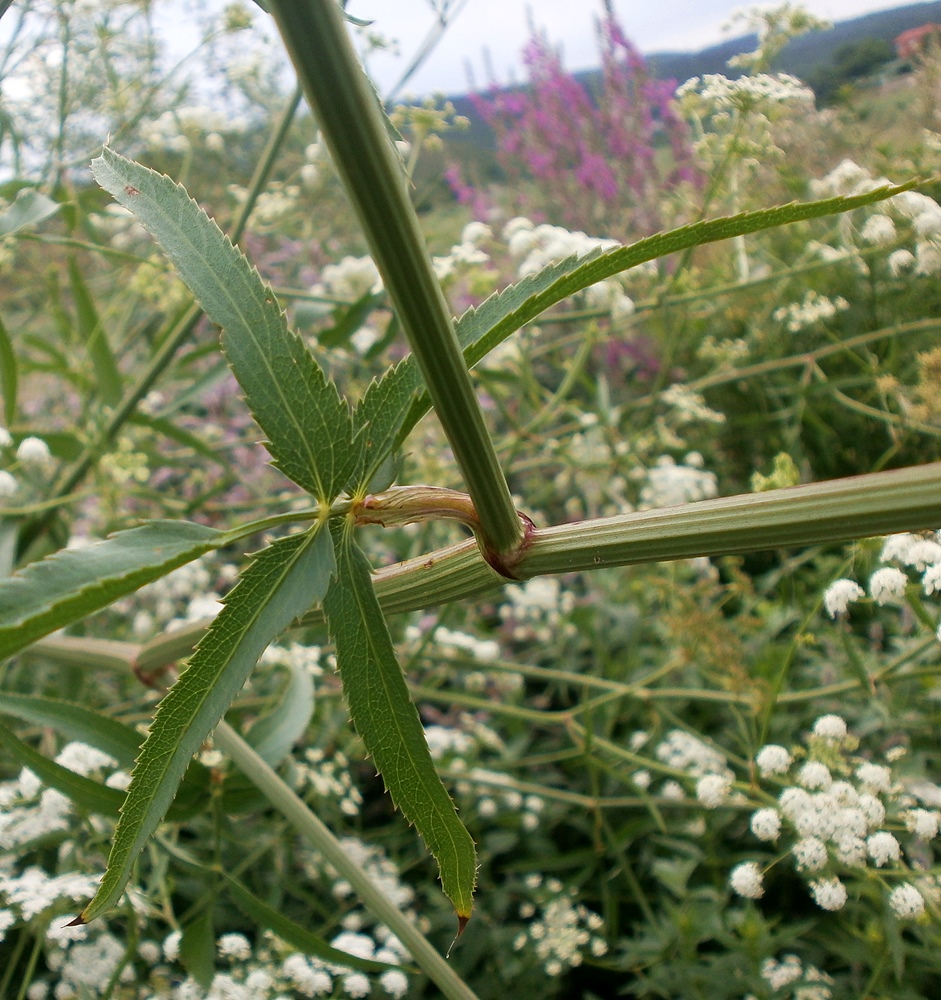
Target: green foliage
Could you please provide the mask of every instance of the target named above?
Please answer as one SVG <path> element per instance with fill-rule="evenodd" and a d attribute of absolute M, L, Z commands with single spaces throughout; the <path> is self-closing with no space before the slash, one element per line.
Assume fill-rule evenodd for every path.
<path fill-rule="evenodd" d="M 38 638 L 107 606 L 112 602 L 207 552 L 229 542 L 232 535 L 201 525 L 181 522 L 159 521 L 119 533 L 107 540 L 80 550 L 66 550 L 28 566 L 10 578 L 0 581 L 0 655 L 9 656 L 26 647 Z"/>
<path fill-rule="evenodd" d="M 324 601 L 324 610 L 337 650 L 337 659 L 352 719 L 378 769 L 393 800 L 408 821 L 414 824 L 438 862 L 443 890 L 451 900 L 460 919 L 465 922 L 471 915 L 476 877 L 476 857 L 473 842 L 457 816 L 455 807 L 437 774 L 422 729 L 420 718 L 411 698 L 371 582 L 368 562 L 347 531 L 340 530 L 336 535 L 337 576 Z"/>
<path fill-rule="evenodd" d="M 941 524 L 941 377 L 934 306 L 941 209 L 910 182 L 897 184 L 889 152 L 845 164 L 841 120 L 816 114 L 804 87 L 769 75 L 683 88 L 706 188 L 680 184 L 649 207 L 674 227 L 629 247 L 517 218 L 501 233 L 449 210 L 424 221 L 436 236 L 433 271 L 374 92 L 341 52 L 319 61 L 320 33 L 296 30 L 312 6 L 272 2 L 325 131 L 315 144 L 291 97 L 252 176 L 262 129 L 249 121 L 231 143 L 227 117 L 164 100 L 115 139 L 158 170 L 103 150 L 93 176 L 157 241 L 182 284 L 135 226 L 63 165 L 89 141 L 67 97 L 24 149 L 49 146 L 39 182 L 10 145 L 18 199 L 0 207 L 4 299 L 0 371 L 7 430 L 0 427 L 0 568 L 0 713 L 16 722 L 0 730 L 0 996 L 37 983 L 131 999 L 255 986 L 266 996 L 322 991 L 456 998 L 649 996 L 928 995 L 938 978 L 936 701 L 941 545 L 936 535 L 905 535 L 843 549 L 837 539 Z M 56 23 L 89 118 L 109 119 L 69 34 L 95 26 L 108 94 L 120 93 L 114 19 L 140 12 L 81 5 Z M 60 927 L 97 890 L 76 933 L 109 958 L 95 983 L 76 984 L 82 949 Z M 243 76 L 232 106 L 276 108 L 276 79 Z M 234 55 L 252 49 L 250 11 L 229 9 L 219 29 Z M 341 186 L 352 185 L 381 274 L 363 252 Z M 907 154 L 920 171 L 937 170 L 937 150 L 921 139 Z M 409 171 L 427 147 L 413 114 Z M 810 23 L 789 7 L 775 14 L 788 32 Z M 519 542 L 490 545 L 504 514 Z M 221 220 L 241 206 L 227 238 L 194 198 Z M 363 106 L 352 116 L 345 105 L 355 78 Z M 70 534 L 109 538 L 65 549 Z M 451 322 L 442 288 L 463 314 Z"/>
<path fill-rule="evenodd" d="M 225 607 L 204 637 L 184 672 L 160 705 L 138 759 L 116 831 L 107 871 L 97 895 L 81 914 L 84 922 L 111 908 L 122 893 L 138 855 L 169 807 L 191 758 L 230 705 L 263 651 L 286 627 L 324 597 L 335 567 L 332 543 L 328 532 L 319 524 L 307 532 L 285 537 L 259 553 L 242 575 L 238 586 L 227 597 Z"/>
<path fill-rule="evenodd" d="M 299 338 L 288 329 L 279 305 L 254 270 L 180 186 L 105 149 L 92 166 L 99 183 L 138 217 L 159 242 L 212 321 L 224 329 L 223 347 L 232 370 L 242 385 L 256 420 L 265 432 L 277 467 L 324 504 L 329 505 L 347 482 L 360 459 L 352 441 L 352 425 L 347 407 Z"/>

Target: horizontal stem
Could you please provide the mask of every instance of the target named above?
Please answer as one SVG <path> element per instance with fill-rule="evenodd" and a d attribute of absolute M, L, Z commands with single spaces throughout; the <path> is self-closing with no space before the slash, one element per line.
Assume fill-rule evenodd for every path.
<path fill-rule="evenodd" d="M 531 544 L 515 571 L 520 578 L 642 563 L 812 545 L 941 526 L 941 462 L 928 465 L 753 494 L 748 494 L 534 530 Z M 376 571 L 373 581 L 384 613 L 396 614 L 479 597 L 498 589 L 506 581 L 484 562 L 474 541 L 470 540 Z M 188 654 L 209 623 L 203 620 L 144 645 L 136 664 L 143 670 L 154 670 Z M 323 621 L 320 610 L 306 614 L 303 624 L 310 625 Z"/>
<path fill-rule="evenodd" d="M 941 525 L 941 462 L 926 465 L 759 493 L 736 496 L 535 530 L 531 543 L 515 570 L 521 578 L 623 565 L 829 543 L 899 532 L 935 528 Z"/>

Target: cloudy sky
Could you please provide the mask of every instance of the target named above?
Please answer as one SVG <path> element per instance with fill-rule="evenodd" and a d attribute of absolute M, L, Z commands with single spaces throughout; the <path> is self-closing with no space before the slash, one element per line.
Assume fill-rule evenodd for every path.
<path fill-rule="evenodd" d="M 431 57 L 407 88 L 418 95 L 438 90 L 453 94 L 467 90 L 466 64 L 470 62 L 479 85 L 485 81 L 483 50 L 488 49 L 495 71 L 502 81 L 523 78 L 518 57 L 528 35 L 526 10 L 530 10 L 538 26 L 545 28 L 551 41 L 562 45 L 566 67 L 573 70 L 597 64 L 593 25 L 594 19 L 601 6 L 600 0 L 466 0 Z M 616 12 L 629 37 L 645 52 L 694 50 L 724 40 L 723 26 L 732 12 L 749 4 L 737 0 L 614 0 Z M 375 56 L 369 67 L 383 89 L 391 87 L 435 20 L 428 0 L 349 0 L 348 9 L 353 15 L 374 20 L 376 29 L 400 41 L 402 57 Z M 900 5 L 899 0 L 805 0 L 805 5 L 816 15 L 838 20 Z"/>

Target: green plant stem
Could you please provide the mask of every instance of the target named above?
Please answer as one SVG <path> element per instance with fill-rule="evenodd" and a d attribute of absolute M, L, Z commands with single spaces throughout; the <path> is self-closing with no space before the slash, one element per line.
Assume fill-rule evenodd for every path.
<path fill-rule="evenodd" d="M 896 532 L 928 529 L 941 525 L 941 462 L 927 465 L 754 494 L 736 496 L 537 530 L 516 571 L 521 578 L 544 574 L 596 569 L 608 566 L 821 544 Z"/>
<path fill-rule="evenodd" d="M 737 496 L 535 530 L 530 548 L 515 570 L 522 578 L 614 566 L 827 543 L 941 526 L 941 462 L 928 465 L 772 491 Z M 380 603 L 386 615 L 422 609 L 489 594 L 505 582 L 480 556 L 475 542 L 470 540 L 377 571 L 373 577 Z M 199 621 L 167 636 L 160 636 L 143 646 L 137 662 L 139 670 L 154 670 L 189 654 L 209 623 Z M 303 618 L 305 626 L 323 622 L 322 612 L 315 610 Z"/>
<path fill-rule="evenodd" d="M 214 741 L 258 788 L 271 803 L 351 886 L 365 906 L 396 935 L 409 951 L 416 962 L 449 1000 L 476 1000 L 476 996 L 408 918 L 390 901 L 385 893 L 346 851 L 330 831 L 289 787 L 227 723 L 221 721 L 214 732 Z"/>
<path fill-rule="evenodd" d="M 462 473 L 480 519 L 483 547 L 500 564 L 500 557 L 515 554 L 523 539 L 523 528 L 488 433 L 450 317 L 450 309 L 436 277 L 408 193 L 404 173 L 386 129 L 378 99 L 353 50 L 339 7 L 331 0 L 272 0 L 270 5 L 309 102 L 316 113 L 335 164 L 362 225 L 372 253 L 425 380 L 430 397 Z"/>
<path fill-rule="evenodd" d="M 864 333 L 805 353 L 732 369 L 690 381 L 687 385 L 690 390 L 698 391 L 736 381 L 753 378 L 792 367 L 809 367 L 824 358 L 862 347 L 879 340 L 912 334 L 933 332 L 941 328 L 941 319 L 923 319 Z M 867 415 L 875 415 L 883 419 L 890 415 L 867 407 Z M 644 396 L 635 401 L 637 406 L 645 405 L 653 400 L 653 396 Z M 937 433 L 937 428 L 932 428 L 933 432 Z"/>

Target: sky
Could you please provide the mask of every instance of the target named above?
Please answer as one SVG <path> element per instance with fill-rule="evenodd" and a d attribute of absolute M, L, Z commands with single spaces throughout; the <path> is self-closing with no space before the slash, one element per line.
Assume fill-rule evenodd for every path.
<path fill-rule="evenodd" d="M 478 86 L 486 83 L 484 50 L 488 51 L 500 83 L 525 78 L 518 56 L 528 36 L 527 10 L 531 11 L 537 26 L 545 29 L 552 44 L 561 45 L 566 69 L 577 70 L 597 65 L 593 20 L 601 9 L 601 0 L 465 0 L 431 57 L 409 83 L 407 91 L 418 96 L 433 92 L 462 93 L 468 90 L 466 64 L 471 64 Z M 728 35 L 721 30 L 733 12 L 751 4 L 737 0 L 614 0 L 615 11 L 628 36 L 643 52 L 696 50 L 742 33 L 740 29 Z M 349 0 L 347 11 L 358 17 L 373 20 L 375 29 L 400 41 L 401 56 L 373 55 L 368 67 L 384 93 L 395 84 L 409 58 L 435 21 L 429 0 Z M 902 5 L 899 0 L 804 0 L 804 5 L 818 16 L 841 20 Z"/>

